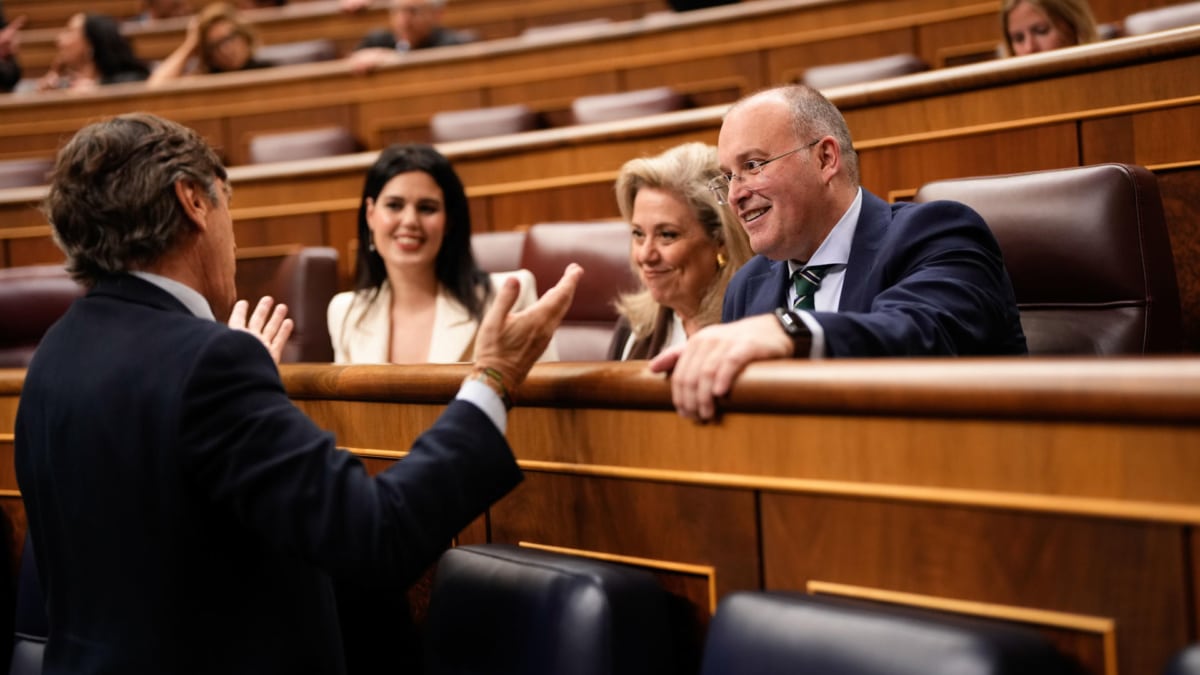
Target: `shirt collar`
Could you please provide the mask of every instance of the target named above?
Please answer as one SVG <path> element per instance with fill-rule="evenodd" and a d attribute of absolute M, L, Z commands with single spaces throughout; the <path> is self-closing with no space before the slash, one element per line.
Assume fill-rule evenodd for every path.
<path fill-rule="evenodd" d="M 837 265 L 844 266 L 848 263 L 850 251 L 862 207 L 863 195 L 861 187 L 856 190 L 856 196 L 838 222 L 807 263 L 803 263 L 793 260 L 788 260 L 789 275 L 806 267 L 820 265 Z"/>
<path fill-rule="evenodd" d="M 208 303 L 202 295 L 194 289 L 184 284 L 169 278 L 149 272 L 134 270 L 129 273 L 160 288 L 177 299 L 195 316 L 215 321 L 215 317 Z"/>

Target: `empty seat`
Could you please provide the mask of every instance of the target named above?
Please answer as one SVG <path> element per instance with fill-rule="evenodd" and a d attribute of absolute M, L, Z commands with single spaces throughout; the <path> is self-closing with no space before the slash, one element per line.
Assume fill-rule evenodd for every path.
<path fill-rule="evenodd" d="M 1181 309 L 1172 251 L 1155 176 L 1141 166 L 1106 164 L 1057 170 L 932 182 L 921 188 L 914 199 L 919 202 L 946 199 L 965 203 L 981 214 L 997 238 L 1011 278 L 1031 354 L 1092 354 L 1101 355 L 1179 352 L 1183 343 Z"/>
<path fill-rule="evenodd" d="M 281 362 L 332 362 L 333 355 L 326 314 L 329 302 L 338 289 L 338 257 L 335 249 L 328 247 L 299 247 L 294 252 L 284 255 L 253 256 L 244 251 L 237 263 L 237 286 L 239 297 L 254 303 L 264 295 L 271 295 L 276 301 L 286 303 L 295 327 L 284 349 Z"/>
<path fill-rule="evenodd" d="M 319 158 L 351 153 L 358 151 L 359 145 L 349 130 L 340 126 L 329 126 L 307 130 L 259 134 L 251 139 L 249 150 L 249 161 L 254 164 Z"/>
<path fill-rule="evenodd" d="M 74 300 L 84 294 L 85 289 L 70 278 L 62 265 L 35 265 L 0 269 L 0 367 L 27 367 L 38 344 L 49 327 L 63 315 Z"/>
<path fill-rule="evenodd" d="M 425 624 L 426 645 L 425 672 L 429 675 L 669 675 L 676 671 L 667 595 L 651 574 L 643 570 L 584 558 L 506 545 L 490 544 L 458 547 L 445 552 L 438 564 Z"/>
<path fill-rule="evenodd" d="M 54 166 L 54 160 L 49 158 L 33 158 L 31 159 L 17 159 L 0 161 L 0 189 L 13 188 L 44 185 L 48 183 L 48 175 Z"/>
<path fill-rule="evenodd" d="M 1163 672 L 1163 675 L 1200 675 L 1200 644 L 1193 644 L 1177 653 L 1171 660 Z"/>
<path fill-rule="evenodd" d="M 611 121 L 644 116 L 679 110 L 685 107 L 685 97 L 667 86 L 619 93 L 585 96 L 575 99 L 572 104 L 573 116 L 577 124 L 584 124 Z"/>
<path fill-rule="evenodd" d="M 526 236 L 525 231 L 498 231 L 496 232 L 484 232 L 473 234 L 471 238 L 472 253 L 477 263 L 482 270 L 489 273 L 510 271 L 521 269 L 521 258 Z"/>
<path fill-rule="evenodd" d="M 537 116 L 529 107 L 521 104 L 507 106 L 440 112 L 433 115 L 430 122 L 432 141 L 437 143 L 523 132 L 537 128 L 538 124 Z"/>
<path fill-rule="evenodd" d="M 928 70 L 928 64 L 914 54 L 898 54 L 890 56 L 866 60 L 811 67 L 805 70 L 802 83 L 817 89 L 823 89 L 839 86 L 879 80 Z"/>
<path fill-rule="evenodd" d="M 1147 10 L 1128 15 L 1124 21 L 1123 34 L 1129 36 L 1140 35 L 1200 23 L 1200 2 L 1191 2 Z"/>
<path fill-rule="evenodd" d="M 255 59 L 274 65 L 287 65 L 335 60 L 338 56 L 336 44 L 331 39 L 316 39 L 260 46 L 255 52 Z"/>
<path fill-rule="evenodd" d="M 614 302 L 619 293 L 636 289 L 639 282 L 629 263 L 630 234 L 628 226 L 621 220 L 574 223 L 559 222 L 534 225 L 527 231 L 520 266 L 531 271 L 536 278 L 539 295 L 556 283 L 569 263 L 576 262 L 586 271 L 579 283 L 574 299 L 555 335 L 557 349 L 561 361 L 596 361 L 605 360 L 617 317 Z"/>
<path fill-rule="evenodd" d="M 1061 675 L 1076 672 L 1071 662 L 1060 654 L 1038 633 L 1011 625 L 948 614 L 873 603 L 847 601 L 783 592 L 745 592 L 729 595 L 721 601 L 710 625 L 703 654 L 701 675 L 955 675 L 967 672 L 994 675 Z"/>
<path fill-rule="evenodd" d="M 522 31 L 521 38 L 528 40 L 558 40 L 564 38 L 579 38 L 594 34 L 598 29 L 606 27 L 612 23 L 611 19 L 604 17 L 549 25 L 528 27 Z"/>

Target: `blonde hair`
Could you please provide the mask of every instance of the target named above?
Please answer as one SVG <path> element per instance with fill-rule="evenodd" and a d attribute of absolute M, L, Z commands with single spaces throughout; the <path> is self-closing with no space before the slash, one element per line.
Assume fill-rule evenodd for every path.
<path fill-rule="evenodd" d="M 1099 41 L 1099 36 L 1096 22 L 1087 0 L 1004 0 L 1000 17 L 1001 21 L 1001 29 L 1004 39 L 1005 54 L 1009 56 L 1014 54 L 1008 29 L 1008 17 L 1018 4 L 1026 3 L 1042 11 L 1053 22 L 1070 30 L 1075 39 L 1075 44 L 1084 44 Z"/>
<path fill-rule="evenodd" d="M 716 277 L 701 299 L 696 319 L 701 326 L 719 322 L 725 289 L 734 272 L 752 256 L 747 236 L 729 209 L 718 204 L 715 196 L 707 187 L 707 182 L 720 173 L 716 148 L 699 142 L 691 142 L 674 147 L 657 156 L 630 160 L 621 169 L 615 185 L 618 206 L 624 220 L 631 222 L 634 202 L 638 192 L 644 188 L 660 189 L 678 197 L 689 207 L 711 238 L 725 249 L 726 263 L 720 268 Z M 622 294 L 616 302 L 617 311 L 629 321 L 634 336 L 639 339 L 652 332 L 660 307 L 647 288 L 637 292 Z"/>
<path fill-rule="evenodd" d="M 208 32 L 211 27 L 222 22 L 229 22 L 234 28 L 234 33 L 246 39 L 253 53 L 259 42 L 257 31 L 248 23 L 244 21 L 239 17 L 237 8 L 229 2 L 215 2 L 207 5 L 202 9 L 199 15 L 198 24 L 201 47 L 200 60 L 206 72 L 215 72 L 209 59 L 209 52 L 206 41 Z"/>

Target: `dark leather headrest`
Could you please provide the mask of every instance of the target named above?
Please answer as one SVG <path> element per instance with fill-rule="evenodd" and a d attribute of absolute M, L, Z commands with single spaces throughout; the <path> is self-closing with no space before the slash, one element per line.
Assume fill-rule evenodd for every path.
<path fill-rule="evenodd" d="M 643 570 L 583 558 L 506 545 L 488 544 L 452 548 L 439 561 L 425 625 L 427 645 L 426 672 L 430 675 L 461 675 L 480 673 L 518 673 L 525 675 L 659 675 L 674 672 L 667 595 L 651 574 Z"/>
<path fill-rule="evenodd" d="M 986 673 L 990 675 L 1062 675 L 1073 672 L 1071 664 L 1038 633 L 1006 624 L 954 615 L 917 610 L 876 603 L 857 602 L 785 592 L 743 592 L 724 597 L 710 625 L 703 658 L 702 675 L 952 675 L 962 673 Z"/>

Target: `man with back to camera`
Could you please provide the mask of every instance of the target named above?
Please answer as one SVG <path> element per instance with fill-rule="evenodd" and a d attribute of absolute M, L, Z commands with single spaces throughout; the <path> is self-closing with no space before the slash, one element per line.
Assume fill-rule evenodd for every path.
<path fill-rule="evenodd" d="M 429 565 L 456 533 L 522 479 L 504 436 L 507 393 L 524 379 L 569 305 L 582 270 L 572 264 L 561 281 L 528 310 L 508 315 L 519 291 L 514 282 L 501 286 L 479 329 L 474 370 L 439 419 L 416 440 L 408 456 L 374 478 L 289 401 L 274 362 L 288 331 L 281 315 L 262 302 L 247 326 L 258 336 L 213 322 L 234 304 L 235 246 L 225 171 L 213 151 L 192 130 L 151 115 L 131 114 L 86 126 L 60 152 L 44 208 L 73 275 L 90 288 L 46 334 L 27 372 L 15 424 L 16 467 L 47 602 L 49 630 L 44 673 L 342 673 L 345 669 L 331 579 L 405 587 Z"/>
<path fill-rule="evenodd" d="M 997 243 L 980 216 L 967 206 L 951 201 L 889 204 L 860 188 L 856 154 L 843 116 L 823 95 L 807 86 L 792 85 L 759 92 L 737 102 L 726 115 L 719 134 L 718 155 L 723 173 L 709 185 L 742 222 L 756 256 L 733 276 L 725 295 L 722 324 L 704 328 L 682 346 L 660 354 L 649 366 L 654 372 L 671 372 L 673 401 L 682 417 L 709 421 L 716 412 L 715 399 L 728 394 L 736 377 L 750 362 L 781 358 L 949 355 L 1016 355 L 1028 353 L 1014 295 Z"/>

